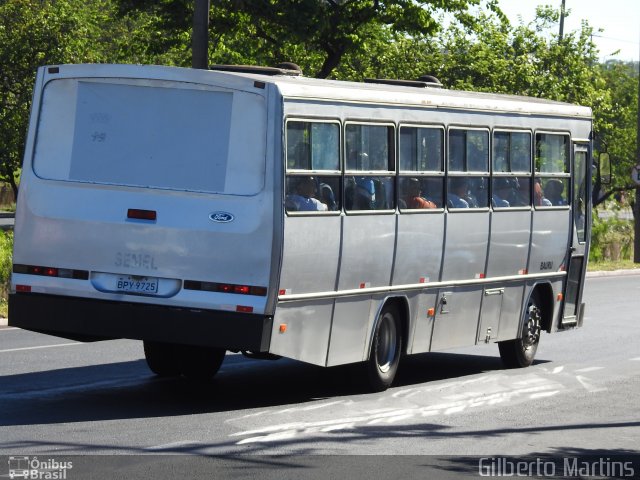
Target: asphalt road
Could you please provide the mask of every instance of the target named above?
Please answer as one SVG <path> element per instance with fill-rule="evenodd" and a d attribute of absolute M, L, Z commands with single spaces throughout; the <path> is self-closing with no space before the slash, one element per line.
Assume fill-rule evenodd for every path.
<path fill-rule="evenodd" d="M 640 325 L 637 312 L 640 305 L 640 275 L 588 278 L 586 292 L 587 312 L 583 329 L 543 336 L 534 365 L 526 369 L 503 370 L 495 344 L 406 358 L 393 388 L 378 394 L 366 394 L 356 388 L 351 368 L 324 369 L 288 360 L 270 361 L 251 360 L 229 353 L 218 376 L 208 385 L 195 385 L 179 379 L 158 379 L 146 367 L 140 342 L 122 340 L 84 344 L 10 328 L 0 328 L 0 455 L 189 454 L 201 456 L 268 455 L 336 455 L 541 456 L 640 454 Z"/>

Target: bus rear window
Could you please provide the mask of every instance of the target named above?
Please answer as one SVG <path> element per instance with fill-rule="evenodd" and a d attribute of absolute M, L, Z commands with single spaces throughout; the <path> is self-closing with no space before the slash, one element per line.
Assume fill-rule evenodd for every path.
<path fill-rule="evenodd" d="M 149 81 L 108 82 L 89 80 L 63 79 L 50 82 L 44 91 L 34 159 L 34 171 L 40 177 L 49 179 L 167 189 L 248 195 L 260 192 L 264 179 L 264 155 L 265 109 L 261 97 L 242 93 L 187 87 L 182 84 L 171 84 Z M 237 110 L 252 113 L 240 119 L 233 113 Z M 246 142 L 247 132 L 251 132 L 252 142 Z"/>

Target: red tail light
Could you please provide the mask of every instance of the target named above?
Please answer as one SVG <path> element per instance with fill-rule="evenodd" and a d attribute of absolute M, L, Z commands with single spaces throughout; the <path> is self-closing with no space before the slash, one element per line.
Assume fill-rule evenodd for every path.
<path fill-rule="evenodd" d="M 267 288 L 258 286 L 243 285 L 209 282 L 194 281 L 190 280 L 184 280 L 184 289 L 189 290 L 194 290 L 215 292 L 239 294 L 243 295 L 266 296 L 267 294 Z"/>
<path fill-rule="evenodd" d="M 135 209 L 128 209 L 127 218 L 132 219 L 155 221 L 157 220 L 157 212 L 153 210 Z"/>

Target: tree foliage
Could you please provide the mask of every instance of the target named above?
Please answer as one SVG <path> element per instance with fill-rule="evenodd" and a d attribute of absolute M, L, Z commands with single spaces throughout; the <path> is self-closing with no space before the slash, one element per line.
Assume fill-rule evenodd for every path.
<path fill-rule="evenodd" d="M 424 74 L 435 74 L 446 87 L 534 96 L 586 105 L 593 108 L 598 149 L 607 148 L 612 157 L 616 182 L 601 197 L 627 186 L 628 171 L 635 162 L 637 99 L 637 74 L 634 65 L 612 62 L 600 65 L 596 48 L 591 41 L 592 29 L 585 21 L 579 30 L 557 37 L 559 11 L 551 7 L 538 7 L 535 20 L 529 24 L 510 25 L 493 0 L 216 0 L 211 2 L 209 63 L 274 65 L 287 60 L 299 63 L 306 75 L 359 81 L 366 77 L 414 79 Z M 194 0 L 3 0 L 0 5 L 0 178 L 15 186 L 23 149 L 35 70 L 40 65 L 70 62 L 116 62 L 189 66 L 191 62 L 191 32 Z"/>
<path fill-rule="evenodd" d="M 35 73 L 38 66 L 48 64 L 108 61 L 114 45 L 113 38 L 108 34 L 112 16 L 102 1 L 58 0 L 54 1 L 32 0 L 6 0 L 0 4 L 0 63 L 2 70 L 0 77 L 0 179 L 10 184 L 17 194 L 17 180 L 23 151 Z"/>

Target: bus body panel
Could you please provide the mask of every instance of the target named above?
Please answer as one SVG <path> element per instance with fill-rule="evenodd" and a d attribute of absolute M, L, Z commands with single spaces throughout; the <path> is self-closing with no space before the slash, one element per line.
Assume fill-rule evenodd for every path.
<path fill-rule="evenodd" d="M 442 274 L 442 281 L 481 279 L 486 277 L 486 258 L 489 239 L 489 219 L 488 212 L 478 211 L 465 212 L 460 210 L 447 214 L 445 244 Z"/>
<path fill-rule="evenodd" d="M 366 355 L 370 332 L 377 313 L 377 309 L 381 305 L 377 298 L 369 296 L 354 296 L 336 299 L 328 354 L 327 359 L 327 366 L 332 366 L 363 361 Z"/>
<path fill-rule="evenodd" d="M 411 319 L 413 333 L 408 340 L 409 349 L 408 353 L 422 353 L 431 351 L 431 343 L 435 319 L 435 315 L 429 315 L 430 308 L 435 310 L 438 299 L 438 295 L 437 290 L 411 292 L 409 306 L 411 313 L 410 319 Z"/>
<path fill-rule="evenodd" d="M 532 228 L 531 253 L 528 269 L 529 274 L 546 273 L 564 271 L 569 238 L 570 220 L 570 209 L 553 210 L 536 210 L 533 215 Z"/>
<path fill-rule="evenodd" d="M 517 337 L 521 319 L 522 317 L 523 299 L 525 295 L 525 284 L 522 280 L 518 282 L 509 283 L 504 286 L 504 291 L 501 308 L 497 335 L 495 341 L 509 340 Z"/>
<path fill-rule="evenodd" d="M 398 228 L 392 284 L 397 285 L 436 282 L 440 280 L 440 272 L 444 243 L 445 217 L 441 212 L 435 213 L 417 213 L 398 216 Z"/>
<path fill-rule="evenodd" d="M 440 290 L 437 306 L 431 346 L 432 351 L 442 350 L 459 347 L 472 345 L 476 343 L 477 331 L 483 292 L 482 287 L 474 286 L 467 286 Z"/>
<path fill-rule="evenodd" d="M 50 323 L 33 319 L 37 302 L 13 302 L 11 325 L 89 336 L 120 336 L 169 342 L 181 337 L 183 342 L 242 348 L 241 342 L 225 345 L 215 329 L 225 328 L 212 319 L 236 316 L 239 311 L 253 314 L 269 339 L 272 323 L 264 324 L 257 317 L 272 314 L 274 292 L 268 290 L 272 280 L 274 226 L 280 222 L 273 209 L 274 178 L 266 172 L 272 153 L 267 150 L 268 113 L 268 92 L 251 84 L 220 85 L 219 77 L 189 70 L 146 67 L 62 66 L 50 70 L 40 69 L 16 215 L 12 289 L 50 296 L 62 314 L 52 314 Z M 96 313 L 111 301 L 151 307 L 198 309 L 210 313 L 212 329 L 201 339 L 191 335 L 176 336 L 170 321 L 152 333 L 114 321 L 109 328 L 74 319 L 77 310 Z M 200 317 L 185 315 L 184 328 L 199 329 Z M 244 348 L 268 349 L 268 342 L 248 340 Z M 33 274 L 50 267 L 55 275 Z M 241 140 L 249 131 L 254 136 L 252 143 Z"/>
<path fill-rule="evenodd" d="M 526 274 L 529 254 L 529 247 L 531 235 L 531 211 L 514 210 L 514 211 L 503 210 L 491 213 L 491 236 L 487 266 L 486 278 L 519 275 Z"/>
<path fill-rule="evenodd" d="M 280 304 L 275 312 L 269 349 L 269 353 L 295 359 L 319 366 L 326 366 L 331 328 L 331 320 L 334 308 L 334 299 L 318 299 Z"/>
<path fill-rule="evenodd" d="M 299 216 L 289 216 L 285 218 L 283 251 L 285 252 L 281 269 L 279 290 L 294 294 L 301 294 L 319 292 L 330 292 L 335 290 L 338 273 L 341 241 L 341 217 L 336 215 L 319 217 Z"/>
<path fill-rule="evenodd" d="M 370 288 L 388 286 L 391 278 L 395 245 L 396 220 L 395 215 L 381 214 L 377 215 L 346 215 L 343 220 L 340 270 L 339 274 L 338 290 L 346 290 Z"/>

